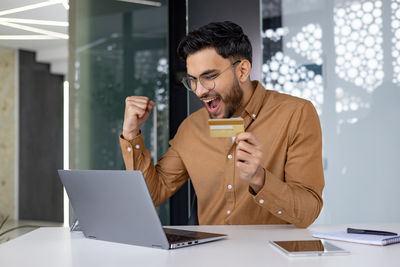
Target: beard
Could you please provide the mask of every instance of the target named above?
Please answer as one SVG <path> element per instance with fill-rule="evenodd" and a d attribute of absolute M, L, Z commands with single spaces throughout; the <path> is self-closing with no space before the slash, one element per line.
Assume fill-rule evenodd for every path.
<path fill-rule="evenodd" d="M 231 117 L 237 112 L 241 105 L 243 95 L 243 91 L 238 81 L 235 76 L 234 83 L 229 91 L 229 94 L 224 97 L 223 97 L 219 94 L 212 95 L 221 98 L 221 100 L 225 105 L 225 109 L 223 112 L 223 118 L 229 118 Z M 217 118 L 218 115 L 211 113 L 207 110 L 211 119 Z"/>
<path fill-rule="evenodd" d="M 243 96 L 243 91 L 239 84 L 239 83 L 235 76 L 234 83 L 231 89 L 229 94 L 225 98 L 221 98 L 224 104 L 225 102 L 226 108 L 223 118 L 229 118 L 233 116 L 237 111 L 240 108 Z"/>

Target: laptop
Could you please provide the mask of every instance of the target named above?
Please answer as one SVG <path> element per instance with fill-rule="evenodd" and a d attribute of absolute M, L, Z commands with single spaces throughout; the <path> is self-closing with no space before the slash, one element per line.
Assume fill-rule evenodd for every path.
<path fill-rule="evenodd" d="M 138 171 L 94 170 L 57 170 L 69 197 L 71 204 L 85 237 L 101 240 L 148 247 L 167 249 L 172 249 L 194 245 L 222 239 L 228 235 L 167 228 L 163 228 L 155 208 L 142 173 Z"/>

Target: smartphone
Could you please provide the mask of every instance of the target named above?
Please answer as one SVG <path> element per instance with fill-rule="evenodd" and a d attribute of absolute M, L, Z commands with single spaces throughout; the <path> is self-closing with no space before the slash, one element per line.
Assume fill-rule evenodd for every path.
<path fill-rule="evenodd" d="M 351 253 L 324 240 L 292 240 L 290 241 L 270 241 L 270 243 L 284 253 L 289 256 L 315 256 L 336 255 L 345 255 Z"/>

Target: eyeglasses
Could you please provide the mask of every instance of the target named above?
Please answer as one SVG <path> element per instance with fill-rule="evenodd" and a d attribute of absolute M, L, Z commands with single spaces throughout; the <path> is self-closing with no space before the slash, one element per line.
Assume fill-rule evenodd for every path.
<path fill-rule="evenodd" d="M 236 64 L 241 62 L 241 60 L 237 60 L 229 66 L 229 67 L 217 74 L 204 74 L 196 78 L 188 76 L 184 77 L 182 80 L 183 85 L 190 91 L 195 92 L 196 92 L 197 88 L 197 81 L 198 79 L 200 83 L 205 89 L 209 90 L 213 90 L 215 87 L 215 79 L 216 79 L 223 73 L 229 69 L 235 66 Z"/>

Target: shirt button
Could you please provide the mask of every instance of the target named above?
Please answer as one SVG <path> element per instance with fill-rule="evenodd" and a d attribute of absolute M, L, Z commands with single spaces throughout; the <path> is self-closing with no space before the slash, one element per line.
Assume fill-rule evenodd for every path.
<path fill-rule="evenodd" d="M 131 152 L 132 148 L 130 147 L 128 147 L 127 150 L 129 152 Z"/>
<path fill-rule="evenodd" d="M 282 213 L 282 211 L 280 210 L 276 213 L 279 215 L 283 214 Z"/>
<path fill-rule="evenodd" d="M 263 198 L 262 200 L 261 198 L 259 201 L 260 204 L 263 204 L 264 202 Z"/>
<path fill-rule="evenodd" d="M 233 156 L 230 154 L 228 155 L 228 159 L 232 159 Z"/>
<path fill-rule="evenodd" d="M 228 216 L 231 212 L 230 210 L 227 210 L 227 211 Z"/>
<path fill-rule="evenodd" d="M 256 114 L 252 114 L 252 117 L 253 119 L 256 118 Z"/>
<path fill-rule="evenodd" d="M 228 185 L 227 187 L 228 189 L 232 189 L 232 185 Z"/>
<path fill-rule="evenodd" d="M 137 149 L 140 149 L 140 145 L 136 144 L 138 145 L 135 145 L 136 150 Z"/>

